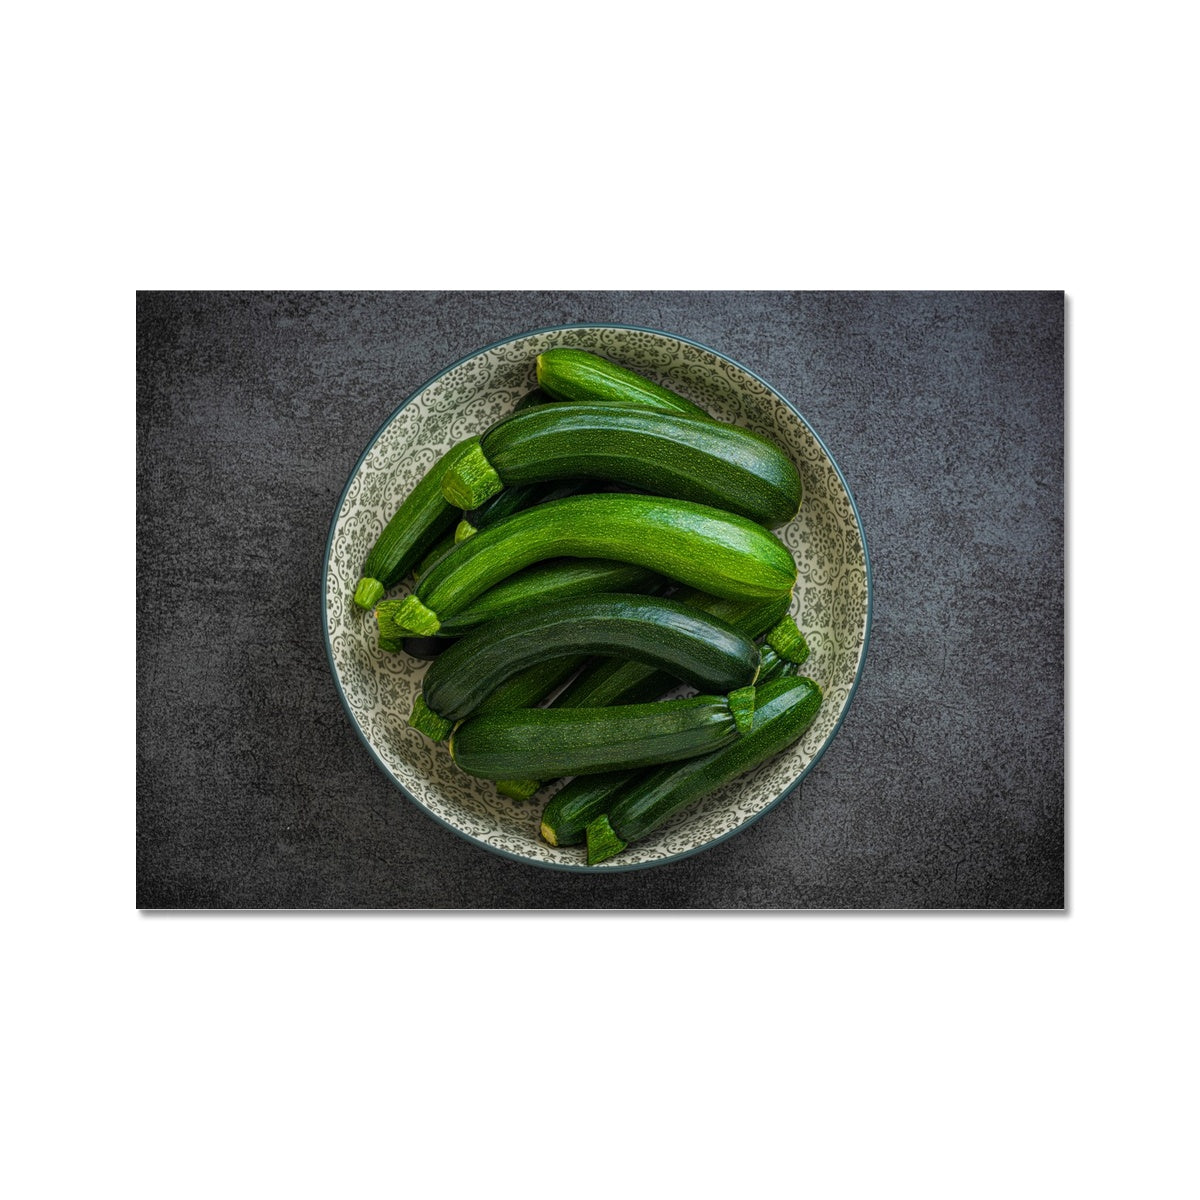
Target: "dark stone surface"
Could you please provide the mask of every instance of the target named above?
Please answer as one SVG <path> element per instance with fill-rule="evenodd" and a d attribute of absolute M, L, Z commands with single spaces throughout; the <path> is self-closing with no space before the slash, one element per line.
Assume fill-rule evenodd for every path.
<path fill-rule="evenodd" d="M 137 496 L 137 901 L 140 908 L 593 908 L 1055 908 L 1064 905 L 1063 295 L 1059 293 L 401 292 L 371 294 L 143 293 L 138 297 Z M 706 852 L 664 867 L 597 878 L 514 864 L 457 838 L 410 803 L 375 767 L 341 708 L 324 653 L 320 608 L 322 559 L 333 510 L 359 454 L 392 409 L 441 368 L 488 343 L 534 327 L 589 320 L 652 326 L 711 345 L 755 370 L 796 403 L 832 450 L 855 496 L 867 535 L 875 586 L 873 637 L 862 684 L 840 733 L 804 786 L 745 832 Z"/>

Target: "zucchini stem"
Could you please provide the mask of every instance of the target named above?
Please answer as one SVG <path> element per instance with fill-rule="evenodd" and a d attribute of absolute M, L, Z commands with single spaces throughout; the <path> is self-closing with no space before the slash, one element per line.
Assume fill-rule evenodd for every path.
<path fill-rule="evenodd" d="M 627 843 L 619 838 L 609 823 L 607 816 L 602 814 L 589 823 L 586 830 L 587 844 L 587 865 L 593 866 L 605 861 L 626 848 Z"/>
<path fill-rule="evenodd" d="M 418 694 L 407 724 L 436 742 L 443 741 L 451 731 L 453 722 L 439 715 L 429 708 L 422 695 Z"/>
<path fill-rule="evenodd" d="M 464 518 L 457 526 L 454 533 L 454 540 L 456 544 L 466 540 L 477 533 L 477 528 Z"/>
<path fill-rule="evenodd" d="M 413 594 L 400 601 L 383 601 L 375 610 L 381 637 L 395 638 L 414 635 L 433 636 L 439 631 L 441 624 L 435 613 L 429 609 Z"/>
<path fill-rule="evenodd" d="M 785 617 L 767 633 L 765 640 L 782 658 L 798 665 L 805 662 L 810 652 L 808 644 L 792 617 Z"/>
<path fill-rule="evenodd" d="M 475 437 L 464 443 L 465 450 L 455 463 L 454 467 L 443 476 L 441 483 L 443 497 L 451 504 L 468 511 L 477 507 L 492 496 L 503 490 L 503 482 L 484 454 L 479 438 Z"/>
<path fill-rule="evenodd" d="M 729 693 L 727 698 L 729 706 L 740 734 L 746 734 L 752 731 L 756 697 L 754 686 L 749 686 L 741 688 Z"/>
<path fill-rule="evenodd" d="M 354 595 L 354 601 L 361 609 L 370 610 L 384 597 L 386 589 L 380 581 L 371 577 L 363 577 L 358 582 Z"/>

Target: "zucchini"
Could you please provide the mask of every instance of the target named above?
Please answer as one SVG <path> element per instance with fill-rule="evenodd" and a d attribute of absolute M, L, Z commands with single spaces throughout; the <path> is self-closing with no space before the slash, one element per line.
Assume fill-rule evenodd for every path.
<path fill-rule="evenodd" d="M 562 558 L 537 564 L 499 582 L 440 624 L 440 634 L 445 637 L 459 637 L 487 622 L 521 612 L 532 605 L 611 592 L 648 592 L 661 589 L 665 583 L 661 576 L 640 566 L 600 559 L 576 559 Z M 394 639 L 409 635 L 401 617 L 406 600 L 382 601 L 375 611 L 381 638 Z"/>
<path fill-rule="evenodd" d="M 628 658 L 710 692 L 728 692 L 754 684 L 759 670 L 759 647 L 724 621 L 678 601 L 627 594 L 607 594 L 581 600 L 572 599 L 527 610 L 486 624 L 453 645 L 429 667 L 409 724 L 438 741 L 447 735 L 455 722 L 467 718 L 484 699 L 512 675 L 544 660 L 575 654 Z"/>
<path fill-rule="evenodd" d="M 597 663 L 572 683 L 555 702 L 558 707 L 590 707 L 637 702 L 654 699 L 679 682 L 679 677 L 664 676 L 659 670 L 642 662 L 605 659 Z M 790 595 L 752 600 L 735 600 L 713 596 L 695 589 L 683 589 L 670 597 L 671 603 L 684 606 L 728 626 L 747 639 L 753 639 L 782 621 L 788 611 Z"/>
<path fill-rule="evenodd" d="M 442 479 L 443 496 L 451 503 L 470 510 L 508 486 L 571 478 L 607 480 L 662 496 L 688 500 L 733 512 L 765 526 L 777 526 L 792 520 L 801 505 L 802 485 L 796 466 L 777 444 L 738 426 L 628 405 L 564 404 L 536 406 L 499 420 L 471 444 Z"/>
<path fill-rule="evenodd" d="M 710 419 L 704 410 L 686 399 L 630 370 L 584 350 L 562 347 L 543 352 L 535 361 L 539 386 L 556 400 L 587 403 L 598 402 L 635 404 L 669 412 Z"/>
<path fill-rule="evenodd" d="M 477 777 L 495 779 L 586 774 L 628 769 L 708 754 L 726 745 L 752 726 L 755 688 L 746 686 L 725 696 L 708 695 L 646 704 L 574 709 L 526 708 L 478 713 L 455 727 L 449 742 L 450 753 L 460 768 Z"/>
<path fill-rule="evenodd" d="M 774 680 L 756 689 L 753 728 L 734 742 L 684 764 L 668 764 L 632 777 L 628 789 L 618 795 L 606 814 L 597 816 L 587 825 L 588 865 L 596 865 L 635 840 L 645 837 L 678 810 L 739 777 L 792 744 L 809 728 L 823 700 L 820 685 L 808 678 L 799 676 Z"/>
<path fill-rule="evenodd" d="M 354 595 L 354 602 L 362 608 L 371 610 L 389 589 L 401 581 L 434 544 L 443 533 L 454 526 L 462 514 L 445 500 L 442 490 L 443 478 L 474 445 L 460 442 L 444 454 L 416 485 L 388 522 L 366 558 Z"/>
<path fill-rule="evenodd" d="M 602 493 L 575 496 L 542 504 L 502 520 L 465 541 L 431 567 L 408 597 L 386 609 L 391 625 L 385 636 L 433 635 L 488 589 L 529 565 L 555 556 L 612 559 L 640 566 L 718 596 L 737 599 L 759 599 L 790 595 L 798 572 L 789 550 L 774 534 L 747 519 L 691 502 L 654 496 Z"/>
<path fill-rule="evenodd" d="M 553 701 L 555 707 L 592 707 L 645 702 L 659 698 L 678 684 L 679 678 L 643 662 L 609 659 L 600 660 L 584 671 Z M 788 596 L 756 601 L 735 601 L 711 596 L 693 589 L 685 589 L 671 598 L 675 601 L 685 604 L 722 621 L 749 639 L 785 621 L 790 600 Z M 530 798 L 543 784 L 538 780 L 510 780 L 510 794 Z M 762 680 L 761 655 L 771 647 L 763 646 L 760 650 L 760 671 L 756 683 Z M 583 825 L 578 829 L 582 839 Z M 773 659 L 778 657 L 771 649 Z"/>

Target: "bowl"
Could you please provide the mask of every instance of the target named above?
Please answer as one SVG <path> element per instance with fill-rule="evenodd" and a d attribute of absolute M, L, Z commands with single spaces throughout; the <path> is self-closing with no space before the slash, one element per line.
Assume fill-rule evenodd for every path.
<path fill-rule="evenodd" d="M 399 406 L 375 434 L 352 472 L 333 518 L 324 563 L 324 620 L 328 658 L 341 699 L 360 738 L 386 776 L 432 818 L 487 851 L 536 866 L 590 872 L 620 871 L 661 865 L 704 850 L 741 831 L 786 797 L 815 765 L 840 728 L 861 675 L 869 637 L 872 586 L 865 538 L 852 496 L 831 454 L 798 410 L 752 371 L 713 349 L 669 333 L 628 326 L 582 324 L 536 330 L 493 344 L 447 367 Z M 587 867 L 582 847 L 551 847 L 539 837 L 540 814 L 550 788 L 524 803 L 501 795 L 489 781 L 475 779 L 456 768 L 444 744 L 434 744 L 406 724 L 428 663 L 378 648 L 374 616 L 356 607 L 352 598 L 364 559 L 384 526 L 413 486 L 446 450 L 507 414 L 535 383 L 535 356 L 557 345 L 590 350 L 676 391 L 713 415 L 772 438 L 792 456 L 805 488 L 800 512 L 790 524 L 776 531 L 793 553 L 799 572 L 791 609 L 812 650 L 802 670 L 821 684 L 825 698 L 814 724 L 791 748 L 673 817 L 649 837 L 601 865 Z M 388 593 L 403 596 L 408 584 Z"/>

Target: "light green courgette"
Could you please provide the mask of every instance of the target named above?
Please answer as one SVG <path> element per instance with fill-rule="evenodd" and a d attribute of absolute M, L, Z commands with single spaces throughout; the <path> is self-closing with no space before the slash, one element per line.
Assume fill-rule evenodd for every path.
<path fill-rule="evenodd" d="M 444 477 L 472 447 L 460 442 L 444 454 L 416 485 L 387 523 L 365 560 L 354 595 L 354 602 L 363 609 L 372 609 L 390 588 L 399 583 L 430 549 L 443 533 L 452 528 L 461 516 L 460 511 L 446 501 L 441 490 Z"/>
<path fill-rule="evenodd" d="M 456 546 L 423 576 L 412 594 L 387 612 L 395 631 L 386 631 L 389 637 L 411 634 L 433 635 L 486 590 L 525 567 L 552 557 L 602 558 L 634 564 L 718 596 L 750 600 L 790 595 L 796 579 L 796 566 L 787 547 L 767 529 L 736 515 L 683 500 L 620 493 L 576 496 L 539 505 L 502 520 Z"/>
<path fill-rule="evenodd" d="M 642 405 L 660 410 L 708 419 L 708 413 L 692 402 L 630 370 L 585 350 L 563 347 L 547 350 L 537 357 L 536 367 L 539 386 L 557 400 L 571 402 L 604 402 Z"/>

